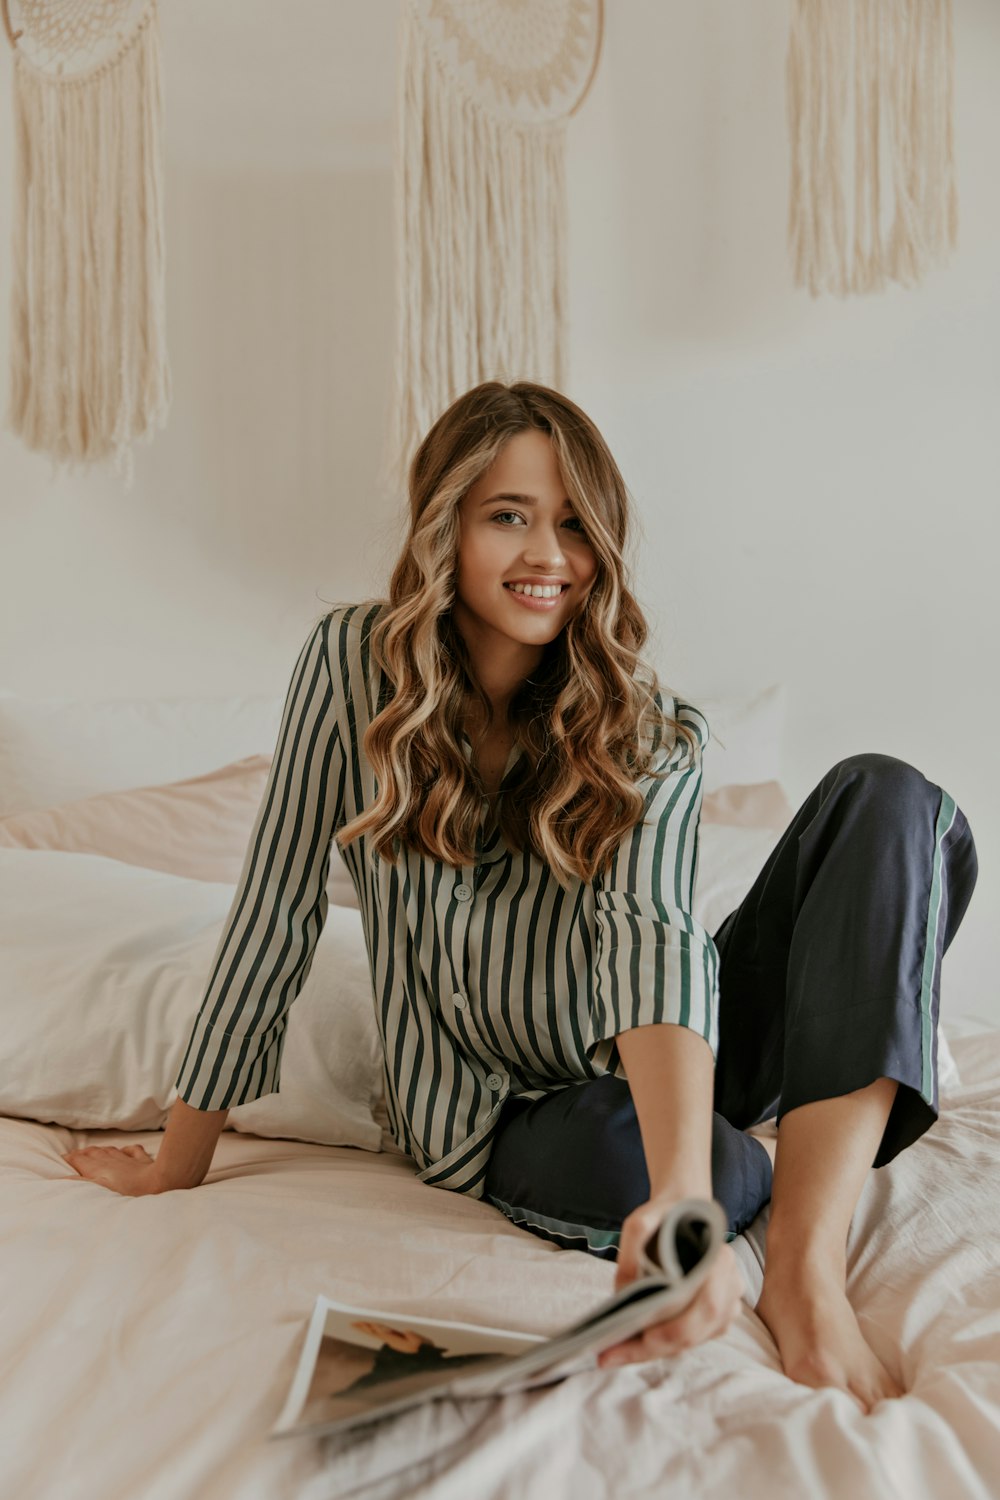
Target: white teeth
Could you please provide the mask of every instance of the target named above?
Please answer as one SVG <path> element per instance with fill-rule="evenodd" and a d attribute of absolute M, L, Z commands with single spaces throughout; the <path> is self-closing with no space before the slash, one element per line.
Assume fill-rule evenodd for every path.
<path fill-rule="evenodd" d="M 562 585 L 548 586 L 534 586 L 515 583 L 508 586 L 515 592 L 526 594 L 531 597 L 544 598 L 554 597 L 562 592 Z"/>

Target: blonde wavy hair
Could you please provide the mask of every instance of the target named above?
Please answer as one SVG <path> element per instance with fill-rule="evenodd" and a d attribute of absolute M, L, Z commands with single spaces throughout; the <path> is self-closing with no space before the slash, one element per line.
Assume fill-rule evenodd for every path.
<path fill-rule="evenodd" d="M 638 655 L 648 636 L 647 622 L 626 583 L 625 549 L 630 503 L 624 480 L 599 430 L 580 408 L 556 390 L 523 380 L 509 385 L 489 380 L 458 398 L 436 421 L 416 451 L 408 472 L 410 529 L 391 576 L 388 601 L 371 629 L 370 651 L 396 691 L 364 733 L 363 746 L 379 785 L 376 800 L 336 835 L 341 847 L 366 833 L 378 855 L 396 864 L 396 842 L 454 867 L 473 862 L 485 787 L 458 739 L 466 711 L 477 704 L 489 730 L 494 713 L 452 617 L 460 535 L 459 503 L 513 435 L 537 427 L 551 438 L 564 483 L 597 561 L 597 572 L 583 605 L 546 649 L 541 665 L 518 689 L 507 708 L 509 729 L 524 753 L 498 801 L 497 821 L 507 846 L 518 853 L 526 846 L 548 865 L 561 887 L 605 873 L 622 838 L 639 820 L 645 803 L 636 778 L 671 774 L 652 769 L 659 751 L 685 739 L 692 762 L 700 745 L 695 731 L 663 710 L 657 674 Z"/>

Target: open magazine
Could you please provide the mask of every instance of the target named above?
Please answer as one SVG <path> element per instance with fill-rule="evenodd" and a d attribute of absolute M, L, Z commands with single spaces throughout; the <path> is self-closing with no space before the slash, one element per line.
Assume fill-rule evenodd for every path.
<path fill-rule="evenodd" d="M 269 1436 L 324 1435 L 345 1430 L 432 1399 L 481 1396 L 550 1384 L 576 1372 L 595 1368 L 598 1354 L 654 1323 L 676 1317 L 695 1297 L 728 1233 L 728 1221 L 718 1202 L 690 1197 L 675 1204 L 642 1252 L 640 1276 L 581 1320 L 548 1337 L 345 1305 L 320 1295 L 317 1299 L 287 1401 Z"/>

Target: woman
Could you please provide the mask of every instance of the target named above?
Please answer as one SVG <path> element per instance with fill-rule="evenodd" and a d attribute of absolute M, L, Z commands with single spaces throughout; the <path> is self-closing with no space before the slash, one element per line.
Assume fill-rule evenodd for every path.
<path fill-rule="evenodd" d="M 865 1176 L 917 1139 L 937 1118 L 936 1033 L 941 963 L 970 899 L 978 868 L 970 827 L 952 798 L 906 762 L 871 752 L 835 764 L 804 801 L 748 895 L 713 937 L 691 916 L 707 723 L 696 707 L 665 694 L 639 656 L 648 628 L 626 582 L 627 489 L 600 432 L 568 398 L 537 384 L 485 382 L 456 401 L 427 434 L 410 467 L 411 528 L 384 601 L 336 606 L 312 628 L 295 668 L 267 786 L 156 1160 L 138 1146 L 75 1151 L 66 1157 L 80 1173 L 130 1195 L 202 1182 L 229 1108 L 275 1090 L 288 1008 L 303 985 L 325 916 L 330 843 L 336 835 L 357 888 L 368 941 L 391 1133 L 430 1184 L 484 1198 L 529 1232 L 615 1260 L 618 1288 L 636 1277 L 638 1253 L 672 1202 L 685 1195 L 717 1196 L 736 1235 L 772 1199 L 763 1289 L 757 1307 L 793 1380 L 848 1390 L 864 1411 L 902 1389 L 865 1341 L 845 1292 L 847 1231 Z M 743 1281 L 729 1245 L 685 1314 L 603 1354 L 604 1365 L 673 1353 L 724 1332 L 738 1311 Z M 777 1145 L 753 1127 L 777 1115 Z"/>

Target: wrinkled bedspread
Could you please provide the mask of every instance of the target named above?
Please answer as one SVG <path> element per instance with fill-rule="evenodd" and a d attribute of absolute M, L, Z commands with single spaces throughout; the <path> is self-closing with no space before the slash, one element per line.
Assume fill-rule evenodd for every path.
<path fill-rule="evenodd" d="M 948 1097 L 935 1129 L 866 1182 L 849 1243 L 849 1291 L 867 1338 L 909 1393 L 864 1416 L 846 1393 L 808 1390 L 783 1376 L 772 1339 L 748 1305 L 726 1336 L 673 1359 L 578 1375 L 553 1386 L 481 1401 L 435 1402 L 338 1439 L 265 1439 L 286 1395 L 316 1295 L 546 1333 L 584 1314 L 613 1289 L 614 1268 L 580 1252 L 563 1251 L 511 1226 L 493 1207 L 420 1184 L 408 1158 L 223 1133 L 208 1180 L 197 1190 L 126 1200 L 68 1173 L 60 1153 L 89 1142 L 157 1144 L 157 1135 L 78 1131 L 0 1118 L 2 1325 L 0 1336 L 0 1488 L 16 1500 L 307 1500 L 407 1495 L 472 1500 L 607 1496 L 788 1497 L 994 1497 L 1000 1494 L 1000 1031 L 952 1041 L 963 1084 Z M 746 1237 L 761 1251 L 766 1209 Z"/>

